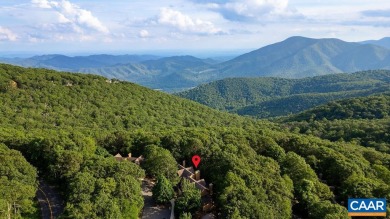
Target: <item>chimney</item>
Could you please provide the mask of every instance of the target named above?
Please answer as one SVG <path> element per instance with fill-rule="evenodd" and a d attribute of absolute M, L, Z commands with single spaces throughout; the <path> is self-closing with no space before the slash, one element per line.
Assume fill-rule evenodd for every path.
<path fill-rule="evenodd" d="M 200 172 L 201 171 L 197 170 L 195 172 L 195 180 L 198 181 L 200 180 Z"/>
<path fill-rule="evenodd" d="M 184 159 L 183 161 L 183 165 L 181 165 L 185 168 L 186 167 L 186 163 Z"/>
<path fill-rule="evenodd" d="M 211 182 L 209 185 L 209 194 L 212 195 L 213 193 L 213 185 Z"/>
<path fill-rule="evenodd" d="M 129 153 L 128 156 L 130 159 L 132 157 L 132 153 Z"/>

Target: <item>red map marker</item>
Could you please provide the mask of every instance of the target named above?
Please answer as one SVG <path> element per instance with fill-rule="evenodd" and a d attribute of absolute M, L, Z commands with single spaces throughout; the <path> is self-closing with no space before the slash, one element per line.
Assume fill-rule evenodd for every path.
<path fill-rule="evenodd" d="M 196 155 L 195 154 L 192 158 L 192 161 L 195 167 L 197 168 L 199 164 L 201 159 L 200 156 Z"/>

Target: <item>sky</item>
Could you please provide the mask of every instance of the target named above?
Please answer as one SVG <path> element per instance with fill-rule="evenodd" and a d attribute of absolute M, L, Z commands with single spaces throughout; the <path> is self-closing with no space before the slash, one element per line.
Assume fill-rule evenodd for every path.
<path fill-rule="evenodd" d="M 390 0 L 384 0 L 86 0 L 0 0 L 0 54 L 16 54 L 20 53 L 39 54 L 59 53 L 64 54 L 91 54 L 98 53 L 121 54 L 145 54 L 170 52 L 179 54 L 212 53 L 219 55 L 255 49 L 280 41 L 292 36 L 302 36 L 314 38 L 337 38 L 347 41 L 359 41 L 377 39 L 390 36 Z"/>

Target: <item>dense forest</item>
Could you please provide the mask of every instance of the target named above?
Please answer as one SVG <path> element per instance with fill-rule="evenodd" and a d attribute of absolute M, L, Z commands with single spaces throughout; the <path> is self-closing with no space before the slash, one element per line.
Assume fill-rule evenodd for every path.
<path fill-rule="evenodd" d="M 177 95 L 203 104 L 217 109 L 236 113 L 240 115 L 249 115 L 254 117 L 263 118 L 287 115 L 300 112 L 319 105 L 335 100 L 352 97 L 366 96 L 385 92 L 390 90 L 390 71 L 380 70 L 374 71 L 367 71 L 350 74 L 337 74 L 298 79 L 268 78 L 233 78 L 212 82 L 198 87 L 191 90 L 179 93 Z"/>
<path fill-rule="evenodd" d="M 354 98 L 331 102 L 327 104 L 319 106 L 301 113 L 284 118 L 280 118 L 276 121 L 282 122 L 291 129 L 301 133 L 308 134 L 335 141 L 345 141 L 352 142 L 369 147 L 372 147 L 379 151 L 390 153 L 390 118 L 389 114 L 390 110 L 390 93 L 383 93 L 385 94 L 366 97 Z"/>
<path fill-rule="evenodd" d="M 1 177 L 0 192 L 9 192 L 4 188 L 14 180 L 33 193 L 36 189 L 36 168 L 40 176 L 49 179 L 60 187 L 66 202 L 64 218 L 138 218 L 143 206 L 140 179 L 147 175 L 158 178 L 162 188 L 176 184 L 173 166 L 185 159 L 189 164 L 194 153 L 202 156 L 202 162 L 199 167 L 205 180 L 214 184 L 215 191 L 213 195 L 220 218 L 280 218 L 291 218 L 297 216 L 307 218 L 348 218 L 346 204 L 348 197 L 377 197 L 390 198 L 390 155 L 365 146 L 355 141 L 339 141 L 333 142 L 291 131 L 279 124 L 266 121 L 261 121 L 221 112 L 182 98 L 155 91 L 127 82 L 112 80 L 92 75 L 63 73 L 42 69 L 22 68 L 9 65 L 0 65 L 0 132 L 1 154 L 14 153 L 21 155 L 29 162 L 8 162 L 8 167 L 15 171 L 15 175 Z M 183 194 L 177 198 L 179 205 L 175 212 L 185 218 L 193 217 L 198 209 L 196 204 L 198 195 L 189 185 L 183 185 Z M 128 162 L 117 162 L 112 156 L 119 152 L 123 154 L 145 155 L 146 160 L 141 166 Z M 18 208 L 18 214 L 27 215 L 37 211 L 31 195 L 26 195 L 23 202 L 30 203 L 24 208 Z M 8 200 L 0 197 L 0 213 L 5 214 Z M 377 81 L 366 82 L 381 85 L 387 73 L 379 72 Z M 18 167 L 29 173 L 28 180 L 19 177 Z M 7 167 L 0 166 L 0 171 Z"/>
<path fill-rule="evenodd" d="M 38 185 L 37 180 L 37 170 L 31 164 L 30 165 L 19 151 L 9 149 L 6 145 L 0 143 L 0 214 L 1 218 L 34 218 L 38 213 L 36 206 L 38 205 L 33 202 Z"/>

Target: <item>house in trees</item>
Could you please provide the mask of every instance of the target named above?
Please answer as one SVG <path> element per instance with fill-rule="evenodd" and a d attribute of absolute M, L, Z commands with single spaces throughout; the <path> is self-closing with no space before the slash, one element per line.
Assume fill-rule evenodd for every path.
<path fill-rule="evenodd" d="M 138 165 L 140 165 L 140 164 L 144 159 L 142 155 L 138 157 L 132 157 L 132 155 L 130 152 L 127 157 L 121 157 L 123 156 L 119 153 L 114 156 L 114 158 L 118 161 L 129 161 L 133 162 Z"/>
<path fill-rule="evenodd" d="M 177 173 L 180 178 L 188 180 L 195 185 L 195 187 L 199 190 L 200 190 L 202 198 L 202 208 L 203 212 L 209 212 L 213 210 L 215 206 L 211 197 L 213 190 L 213 185 L 211 182 L 207 187 L 207 185 L 204 179 L 201 179 L 199 170 L 194 171 L 194 167 L 185 167 L 185 162 L 183 162 L 183 165 L 178 164 L 178 169 Z"/>

